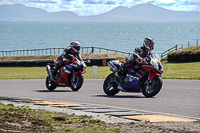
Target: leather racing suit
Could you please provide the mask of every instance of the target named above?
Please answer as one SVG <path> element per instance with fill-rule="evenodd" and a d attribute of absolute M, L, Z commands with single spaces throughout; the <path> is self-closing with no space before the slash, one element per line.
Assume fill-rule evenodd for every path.
<path fill-rule="evenodd" d="M 65 65 L 71 64 L 72 63 L 76 64 L 77 63 L 74 59 L 73 61 L 73 57 L 75 57 L 81 62 L 83 62 L 83 60 L 80 54 L 81 53 L 73 53 L 71 47 L 67 48 L 63 51 L 63 52 L 58 58 L 56 61 L 56 65 L 54 70 L 53 71 L 52 75 L 55 77 L 56 74 L 59 69 Z M 71 73 L 70 72 L 72 68 L 73 67 L 67 66 L 65 71 L 67 71 L 67 73 Z"/>
<path fill-rule="evenodd" d="M 146 62 L 145 61 L 144 57 L 145 58 L 148 55 L 152 55 L 151 51 L 147 49 L 143 46 L 139 46 L 141 47 L 136 47 L 132 55 L 133 56 L 131 56 L 128 58 L 127 58 L 125 63 L 118 69 L 118 73 L 122 80 L 122 83 L 125 78 L 126 74 L 126 73 L 129 69 L 130 70 L 134 73 L 136 73 L 141 67 L 142 63 Z"/>

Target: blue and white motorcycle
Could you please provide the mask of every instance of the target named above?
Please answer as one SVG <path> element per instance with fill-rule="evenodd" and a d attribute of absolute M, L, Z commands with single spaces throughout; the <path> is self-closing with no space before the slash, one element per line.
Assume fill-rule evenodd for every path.
<path fill-rule="evenodd" d="M 121 78 L 116 70 L 125 62 L 123 61 L 118 60 L 112 61 L 107 62 L 108 66 L 112 69 L 109 69 L 114 73 L 109 74 L 105 80 L 103 85 L 103 89 L 106 94 L 111 96 L 116 94 L 120 91 L 125 92 L 142 92 L 142 94 L 146 97 L 152 97 L 158 94 L 162 87 L 163 82 L 161 76 L 161 75 L 163 72 L 163 67 L 160 61 L 158 54 L 156 54 L 152 56 L 148 55 L 146 58 L 146 63 L 143 63 L 137 72 L 133 72 L 132 70 L 128 70 L 125 76 L 124 81 L 125 82 L 121 82 Z"/>

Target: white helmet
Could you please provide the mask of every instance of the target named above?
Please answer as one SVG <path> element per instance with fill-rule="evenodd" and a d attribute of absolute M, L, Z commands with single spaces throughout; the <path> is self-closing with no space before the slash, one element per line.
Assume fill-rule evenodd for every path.
<path fill-rule="evenodd" d="M 147 49 L 152 51 L 154 49 L 155 45 L 154 39 L 150 37 L 146 37 L 148 38 L 145 38 L 143 45 L 146 49 L 147 47 Z"/>

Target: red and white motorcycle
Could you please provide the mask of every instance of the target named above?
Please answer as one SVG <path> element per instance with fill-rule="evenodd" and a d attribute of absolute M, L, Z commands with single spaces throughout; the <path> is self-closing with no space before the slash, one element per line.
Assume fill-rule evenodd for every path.
<path fill-rule="evenodd" d="M 55 81 L 51 81 L 50 78 L 51 74 L 55 67 L 56 62 L 56 60 L 54 64 L 49 64 L 46 66 L 46 70 L 48 75 L 46 79 L 46 88 L 51 91 L 52 91 L 58 87 L 72 87 L 70 88 L 74 91 L 77 91 L 82 87 L 84 80 L 83 74 L 86 72 L 85 70 L 87 66 L 86 65 L 83 61 L 79 61 L 76 57 L 73 57 L 73 61 L 74 60 L 71 64 L 68 64 L 60 68 L 58 73 L 57 73 L 55 77 Z"/>

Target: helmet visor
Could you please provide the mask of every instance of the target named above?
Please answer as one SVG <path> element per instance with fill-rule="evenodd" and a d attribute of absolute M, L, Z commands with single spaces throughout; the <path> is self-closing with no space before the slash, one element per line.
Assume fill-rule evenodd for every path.
<path fill-rule="evenodd" d="M 155 43 L 151 43 L 153 44 L 149 44 L 150 50 L 153 50 L 155 45 Z"/>
<path fill-rule="evenodd" d="M 80 51 L 80 46 L 74 46 L 72 47 L 78 51 Z"/>
<path fill-rule="evenodd" d="M 72 49 L 75 53 L 79 53 L 80 49 L 80 46 L 73 46 Z"/>

